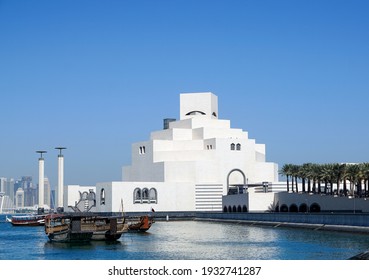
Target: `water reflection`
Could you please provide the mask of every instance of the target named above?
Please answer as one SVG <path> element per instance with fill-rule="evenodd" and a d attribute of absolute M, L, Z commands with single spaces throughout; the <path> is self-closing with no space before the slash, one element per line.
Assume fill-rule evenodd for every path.
<path fill-rule="evenodd" d="M 143 233 L 126 233 L 117 241 L 112 242 L 102 241 L 95 241 L 88 243 L 53 243 L 47 240 L 43 227 L 13 227 L 9 224 L 0 223 L 0 259 L 62 259 L 85 260 L 93 259 L 138 260 L 153 259 L 160 260 L 171 259 L 180 260 L 205 259 L 209 260 L 216 259 L 282 260 L 307 259 L 315 260 L 322 259 L 347 259 L 369 248 L 369 235 L 354 234 L 297 229 L 262 227 L 258 227 L 242 224 L 208 222 L 190 221 L 172 221 L 168 222 L 156 222 L 151 228 L 149 232 Z"/>

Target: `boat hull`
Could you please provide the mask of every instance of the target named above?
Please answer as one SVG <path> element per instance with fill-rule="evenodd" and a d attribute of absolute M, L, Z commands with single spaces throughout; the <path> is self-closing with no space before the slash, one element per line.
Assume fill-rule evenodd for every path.
<path fill-rule="evenodd" d="M 88 242 L 93 240 L 100 241 L 106 240 L 111 241 L 119 239 L 123 233 L 128 231 L 128 226 L 122 217 L 103 217 L 87 215 L 52 215 L 46 218 L 45 232 L 51 242 Z"/>
<path fill-rule="evenodd" d="M 154 222 L 152 218 L 146 215 L 147 216 L 142 216 L 134 218 L 131 218 L 128 222 L 128 230 L 131 232 L 145 232 L 149 230 Z"/>
<path fill-rule="evenodd" d="M 93 232 L 91 239 L 91 240 L 100 241 L 105 241 L 103 240 L 110 241 L 115 241 L 119 239 L 122 236 L 123 232 L 118 233 L 102 232 Z"/>
<path fill-rule="evenodd" d="M 27 215 L 25 216 L 13 216 L 10 218 L 6 218 L 8 222 L 9 222 L 14 226 L 44 226 L 45 224 L 45 216 L 43 215 Z"/>
<path fill-rule="evenodd" d="M 75 233 L 68 231 L 65 232 L 51 233 L 48 235 L 49 240 L 53 242 L 63 243 L 80 242 L 89 242 L 92 238 L 93 233 L 91 232 L 81 232 Z"/>

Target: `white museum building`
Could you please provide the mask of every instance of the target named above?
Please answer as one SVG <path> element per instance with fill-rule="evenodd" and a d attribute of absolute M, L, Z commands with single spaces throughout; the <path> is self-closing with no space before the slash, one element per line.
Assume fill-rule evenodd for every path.
<path fill-rule="evenodd" d="M 278 165 L 272 162 L 266 162 L 266 149 L 264 144 L 256 143 L 255 139 L 250 139 L 247 132 L 237 128 L 231 128 L 230 120 L 219 119 L 218 108 L 218 97 L 212 93 L 190 93 L 180 94 L 180 119 L 165 119 L 163 129 L 159 131 L 152 132 L 149 140 L 132 144 L 132 160 L 131 165 L 122 167 L 122 181 L 98 183 L 94 186 L 69 185 L 64 191 L 64 210 L 69 211 L 75 207 L 98 212 L 119 212 L 122 208 L 122 200 L 125 212 L 147 212 L 152 210 L 168 212 L 175 211 L 183 212 L 204 211 L 223 211 L 227 206 L 226 198 L 228 193 L 236 192 L 241 200 L 243 211 L 265 211 L 273 202 L 274 196 L 273 192 L 260 192 L 255 190 L 262 186 L 278 184 Z M 234 200 L 238 196 L 232 196 Z"/>

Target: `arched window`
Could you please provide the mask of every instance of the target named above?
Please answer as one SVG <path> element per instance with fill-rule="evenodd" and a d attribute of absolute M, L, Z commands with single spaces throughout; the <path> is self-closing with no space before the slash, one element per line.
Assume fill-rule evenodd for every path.
<path fill-rule="evenodd" d="M 227 193 L 230 194 L 237 194 L 239 191 L 240 186 L 243 187 L 245 187 L 247 183 L 246 177 L 243 171 L 239 169 L 236 168 L 236 169 L 231 170 L 227 176 Z"/>
<path fill-rule="evenodd" d="M 81 196 L 81 200 L 87 200 L 88 198 L 88 192 L 86 191 L 82 193 Z"/>
<path fill-rule="evenodd" d="M 232 150 L 235 150 L 235 144 L 233 142 L 230 146 L 231 151 Z"/>
<path fill-rule="evenodd" d="M 308 212 L 308 208 L 307 204 L 304 203 L 300 205 L 299 208 L 299 212 L 304 212 L 302 213 Z"/>
<path fill-rule="evenodd" d="M 137 188 L 134 190 L 134 203 L 141 203 L 141 198 L 142 200 L 141 193 L 141 189 Z"/>
<path fill-rule="evenodd" d="M 298 208 L 296 204 L 291 204 L 289 208 L 289 212 L 298 212 Z"/>
<path fill-rule="evenodd" d="M 101 189 L 100 198 L 100 203 L 101 205 L 105 205 L 105 189 L 103 188 Z"/>
<path fill-rule="evenodd" d="M 155 188 L 151 188 L 150 190 L 147 188 L 139 189 L 141 188 L 136 188 L 134 191 L 134 197 L 133 199 L 135 204 L 140 203 L 153 203 L 157 204 L 157 199 L 158 199 L 157 195 L 157 191 Z"/>
<path fill-rule="evenodd" d="M 228 212 L 232 212 L 232 207 L 230 206 L 228 206 Z"/>
<path fill-rule="evenodd" d="M 279 204 L 277 204 L 275 208 L 275 212 L 279 212 L 280 211 L 279 206 Z"/>
<path fill-rule="evenodd" d="M 237 212 L 237 210 L 236 206 L 233 206 L 232 210 L 233 212 Z"/>
<path fill-rule="evenodd" d="M 286 204 L 282 204 L 280 207 L 280 212 L 288 212 L 288 206 Z"/>
<path fill-rule="evenodd" d="M 142 191 L 142 202 L 144 203 L 148 203 L 149 201 L 149 190 L 146 188 L 145 187 Z"/>
<path fill-rule="evenodd" d="M 225 206 L 224 205 L 223 212 L 227 213 L 225 212 L 228 212 L 227 206 Z"/>
<path fill-rule="evenodd" d="M 190 111 L 192 112 L 188 112 L 186 115 L 186 116 L 197 115 L 206 115 L 204 112 L 200 111 Z"/>
<path fill-rule="evenodd" d="M 319 204 L 317 203 L 313 203 L 310 207 L 310 212 L 320 212 L 321 210 L 321 208 Z"/>
<path fill-rule="evenodd" d="M 88 196 L 88 200 L 95 201 L 96 200 L 96 196 L 95 192 L 91 189 L 90 188 Z"/>
<path fill-rule="evenodd" d="M 236 150 L 240 151 L 241 149 L 241 145 L 239 142 L 236 146 Z"/>
<path fill-rule="evenodd" d="M 151 188 L 149 192 L 149 197 L 150 203 L 157 203 L 157 192 L 155 188 Z"/>
<path fill-rule="evenodd" d="M 242 210 L 241 206 L 239 205 L 238 204 L 237 211 L 237 212 L 241 212 Z"/>
<path fill-rule="evenodd" d="M 247 206 L 245 205 L 243 205 L 242 212 L 247 212 Z"/>

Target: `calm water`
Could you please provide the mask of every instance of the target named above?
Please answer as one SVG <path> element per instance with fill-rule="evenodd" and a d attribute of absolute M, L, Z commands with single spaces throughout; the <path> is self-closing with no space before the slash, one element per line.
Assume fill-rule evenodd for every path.
<path fill-rule="evenodd" d="M 44 227 L 14 227 L 10 224 L 5 222 L 5 215 L 0 215 L 0 260 L 89 260 L 93 259 L 102 260 L 165 260 L 224 259 L 231 260 L 235 259 L 262 260 L 333 260 L 346 259 L 361 252 L 369 249 L 369 235 L 354 234 L 297 229 L 258 227 L 234 224 L 192 221 L 180 221 L 156 222 L 147 233 L 126 233 L 116 242 L 111 243 L 105 242 L 93 242 L 89 244 L 62 244 L 50 243 L 44 233 Z"/>

